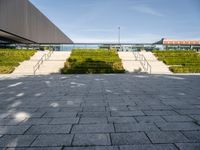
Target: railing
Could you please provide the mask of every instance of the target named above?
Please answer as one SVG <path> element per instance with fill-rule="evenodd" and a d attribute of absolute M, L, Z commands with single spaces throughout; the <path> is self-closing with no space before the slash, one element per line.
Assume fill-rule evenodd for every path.
<path fill-rule="evenodd" d="M 140 63 L 142 66 L 145 72 L 149 73 L 150 75 L 152 71 L 152 68 L 148 61 L 147 60 L 144 56 L 144 55 L 138 52 L 133 52 L 134 57 L 135 55 L 136 60 L 140 61 Z"/>
<path fill-rule="evenodd" d="M 53 50 L 51 50 L 46 54 L 45 54 L 41 57 L 33 68 L 33 74 L 36 75 L 37 70 L 39 70 L 41 65 L 45 62 L 44 61 L 48 60 L 51 56 L 53 52 Z"/>

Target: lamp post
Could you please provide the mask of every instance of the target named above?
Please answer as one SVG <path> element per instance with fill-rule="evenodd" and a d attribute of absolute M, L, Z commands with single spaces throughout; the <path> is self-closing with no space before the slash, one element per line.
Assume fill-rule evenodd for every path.
<path fill-rule="evenodd" d="M 122 28 L 118 27 L 118 41 L 119 45 L 120 43 L 121 38 L 120 40 L 121 37 L 121 29 Z"/>

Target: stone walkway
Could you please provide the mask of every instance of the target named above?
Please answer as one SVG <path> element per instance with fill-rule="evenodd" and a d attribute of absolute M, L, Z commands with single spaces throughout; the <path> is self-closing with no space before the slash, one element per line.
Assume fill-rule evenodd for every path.
<path fill-rule="evenodd" d="M 200 150 L 200 144 L 200 76 L 171 76 L 165 75 L 159 76 L 124 74 L 122 75 L 74 75 L 70 76 L 56 75 L 30 77 L 18 77 L 14 78 L 0 77 L 0 149 L 15 150 L 114 150 Z"/>

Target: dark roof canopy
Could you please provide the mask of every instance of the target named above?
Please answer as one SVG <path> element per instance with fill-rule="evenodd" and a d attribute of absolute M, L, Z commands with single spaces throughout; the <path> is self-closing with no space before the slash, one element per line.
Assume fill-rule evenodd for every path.
<path fill-rule="evenodd" d="M 73 43 L 71 39 L 69 38 L 44 15 L 30 2 L 27 0 L 0 0 L 0 39 L 3 40 L 16 42 L 23 43 L 34 43 L 55 44 L 62 44 L 67 43 L 65 44 Z"/>

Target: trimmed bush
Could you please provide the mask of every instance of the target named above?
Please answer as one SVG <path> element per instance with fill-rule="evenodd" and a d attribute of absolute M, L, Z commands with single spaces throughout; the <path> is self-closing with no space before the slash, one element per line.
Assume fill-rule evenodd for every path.
<path fill-rule="evenodd" d="M 171 51 L 153 51 L 154 53 L 158 58 L 158 59 L 162 61 L 166 64 L 170 66 L 170 70 L 175 73 L 200 73 L 200 54 L 196 52 L 191 50 L 189 51 L 175 51 L 169 50 Z"/>
<path fill-rule="evenodd" d="M 97 50 L 91 49 L 73 49 L 70 57 L 65 63 L 65 65 L 63 69 L 61 69 L 61 73 L 66 74 L 92 74 L 111 73 L 124 73 L 125 71 L 123 67 L 120 59 L 116 50 L 112 50 L 96 49 Z"/>
<path fill-rule="evenodd" d="M 24 50 L 8 49 L 0 49 L 0 74 L 5 74 L 12 73 L 14 71 L 15 67 L 17 67 L 22 61 L 30 59 L 30 57 L 34 55 L 36 51 L 34 50 Z"/>

